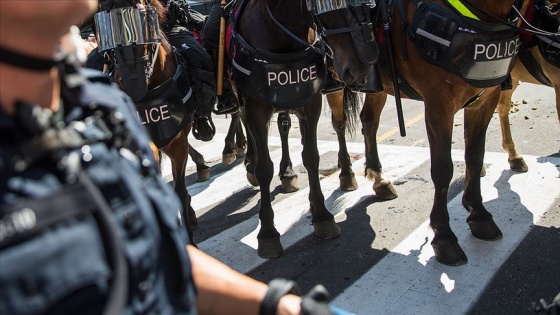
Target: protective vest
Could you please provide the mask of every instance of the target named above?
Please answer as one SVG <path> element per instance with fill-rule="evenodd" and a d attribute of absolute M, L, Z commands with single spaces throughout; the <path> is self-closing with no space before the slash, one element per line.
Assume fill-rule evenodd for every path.
<path fill-rule="evenodd" d="M 20 104 L 15 115 L 9 116 L 0 110 L 0 250 L 0 314 L 195 314 L 194 289 L 189 258 L 184 246 L 189 242 L 179 210 L 181 206 L 171 187 L 164 182 L 156 167 L 146 131 L 135 116 L 134 104 L 123 92 L 108 83 L 100 71 L 78 70 L 66 65 L 62 82 L 63 116 L 54 122 L 45 124 L 39 108 L 29 104 Z"/>
<path fill-rule="evenodd" d="M 234 15 L 230 19 L 230 27 L 231 37 L 227 46 L 232 65 L 232 76 L 236 86 L 242 92 L 265 102 L 278 109 L 293 109 L 306 105 L 319 93 L 326 83 L 326 65 L 325 54 L 320 48 L 312 47 L 297 52 L 278 54 L 257 49 L 250 46 L 237 30 L 237 22 L 248 1 L 242 1 Z"/>

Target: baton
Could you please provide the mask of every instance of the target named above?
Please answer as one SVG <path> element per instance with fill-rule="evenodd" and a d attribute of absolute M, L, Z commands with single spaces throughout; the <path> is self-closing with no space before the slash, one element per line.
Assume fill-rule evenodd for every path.
<path fill-rule="evenodd" d="M 383 32 L 387 43 L 388 51 L 389 63 L 391 68 L 391 72 L 393 84 L 397 113 L 399 127 L 401 136 L 404 137 L 406 136 L 402 106 L 396 68 L 393 53 L 390 32 L 390 22 L 387 9 L 385 0 L 380 0 L 379 5 L 382 16 Z"/>
<path fill-rule="evenodd" d="M 223 78 L 224 64 L 225 46 L 225 42 L 226 20 L 224 14 L 225 7 L 227 3 L 227 0 L 221 0 L 221 7 L 220 28 L 219 39 L 218 62 L 216 91 L 216 95 L 219 99 L 223 94 Z"/>

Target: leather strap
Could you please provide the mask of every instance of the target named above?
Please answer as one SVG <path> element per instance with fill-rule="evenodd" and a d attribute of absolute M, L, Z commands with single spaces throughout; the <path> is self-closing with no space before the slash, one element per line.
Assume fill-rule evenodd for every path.
<path fill-rule="evenodd" d="M 276 315 L 276 312 L 279 300 L 285 295 L 290 293 L 297 294 L 299 290 L 297 284 L 293 281 L 285 279 L 274 279 L 269 282 L 269 288 L 260 306 L 260 315 Z"/>
<path fill-rule="evenodd" d="M 58 61 L 53 59 L 46 59 L 32 56 L 9 49 L 5 47 L 0 46 L 0 62 L 7 63 L 13 66 L 29 70 L 36 71 L 49 71 L 50 69 L 58 64 Z"/>

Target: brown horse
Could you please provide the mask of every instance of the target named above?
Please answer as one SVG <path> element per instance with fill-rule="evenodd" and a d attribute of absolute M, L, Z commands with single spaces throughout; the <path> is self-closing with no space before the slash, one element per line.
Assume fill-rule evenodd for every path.
<path fill-rule="evenodd" d="M 134 99 L 138 107 L 139 117 L 148 128 L 150 135 L 154 138 L 153 131 L 158 129 L 156 122 L 152 125 L 144 114 L 149 113 L 149 117 L 154 118 L 153 111 L 156 111 L 156 118 L 170 117 L 165 112 L 173 110 L 160 102 L 168 102 L 169 106 L 173 105 L 181 108 L 190 104 L 184 102 L 190 86 L 177 84 L 174 78 L 182 78 L 183 74 L 180 69 L 185 70 L 184 63 L 181 62 L 181 56 L 174 52 L 162 31 L 159 32 L 160 43 L 151 43 L 143 45 L 134 43 L 129 50 L 121 47 L 116 47 L 107 51 L 114 66 L 110 74 L 115 82 Z M 182 119 L 172 122 L 172 128 L 166 130 L 167 134 L 165 139 L 156 143 L 158 149 L 170 158 L 175 190 L 183 205 L 183 215 L 186 221 L 186 228 L 192 240 L 193 232 L 197 224 L 197 219 L 191 204 L 191 197 L 187 191 L 185 179 L 185 171 L 189 153 L 189 145 L 188 136 L 192 127 L 192 118 L 189 113 L 184 114 L 176 112 L 172 114 Z M 158 0 L 139 0 L 133 3 L 135 7 L 144 8 L 150 7 L 157 9 L 157 18 L 162 26 L 165 22 L 165 8 Z M 111 1 L 100 1 L 100 12 L 112 9 L 129 8 L 133 2 L 126 0 L 113 0 Z M 147 62 L 138 65 L 134 64 L 142 60 Z M 131 65 L 137 66 L 139 68 L 130 70 Z M 175 129 L 175 133 L 170 135 L 168 131 Z M 156 133 L 156 137 L 162 138 L 161 134 Z M 165 106 L 165 111 L 160 107 Z M 195 157 L 197 152 L 193 150 Z M 167 93 L 162 95 L 158 92 Z"/>
<path fill-rule="evenodd" d="M 336 132 L 339 145 L 338 158 L 338 165 L 340 169 L 340 188 L 344 191 L 349 191 L 357 189 L 357 185 L 355 175 L 352 170 L 351 160 L 346 145 L 346 130 L 352 131 L 352 124 L 353 118 L 350 114 L 359 112 L 357 109 L 351 110 L 346 110 L 349 108 L 358 108 L 358 102 L 361 100 L 356 93 L 351 91 L 347 86 L 343 89 L 326 95 L 327 100 L 332 113 L 331 117 L 333 128 Z M 379 125 L 379 118 L 382 108 L 377 112 L 372 112 L 371 99 L 368 92 L 366 93 L 363 108 L 360 112 L 360 118 L 365 145 L 365 174 L 368 179 L 374 182 L 372 188 L 377 198 L 384 200 L 390 200 L 399 197 L 396 190 L 389 179 L 384 175 L 379 157 L 375 135 Z"/>
<path fill-rule="evenodd" d="M 540 84 L 553 87 L 556 95 L 556 108 L 559 120 L 560 122 L 560 69 L 558 65 L 554 65 L 550 61 L 546 60 L 542 53 L 542 47 L 536 43 L 532 48 L 524 48 L 526 51 L 521 51 L 519 56 L 511 73 L 513 88 L 508 90 L 502 91 L 498 106 L 498 110 L 502 134 L 502 146 L 508 154 L 508 161 L 512 170 L 519 172 L 528 172 L 528 167 L 522 156 L 516 149 L 512 136 L 510 127 L 509 114 L 511 107 L 512 94 L 513 94 L 520 81 L 535 84 Z M 542 9 L 548 11 L 540 13 L 546 15 L 553 19 L 560 21 L 560 12 L 558 0 L 555 1 L 548 1 Z M 556 42 L 557 47 L 551 47 L 558 54 L 560 50 L 560 43 Z M 531 44 L 540 40 L 534 37 L 526 42 Z M 556 29 L 560 22 L 556 22 Z M 551 24 L 555 24 L 552 19 Z M 558 28 L 555 32 L 560 32 Z"/>
<path fill-rule="evenodd" d="M 464 125 L 466 174 L 463 204 L 469 213 L 467 221 L 474 236 L 483 240 L 496 240 L 502 238 L 502 233 L 483 204 L 480 188 L 480 177 L 484 156 L 486 130 L 500 97 L 500 85 L 513 65 L 518 42 L 515 31 L 499 21 L 508 21 L 515 0 L 494 1 L 472 0 L 453 1 L 445 0 L 420 1 L 412 0 L 393 1 L 389 38 L 385 38 L 378 67 L 383 85 L 383 92 L 366 94 L 361 116 L 366 145 L 366 154 L 371 154 L 373 159 L 372 170 L 374 175 L 382 169 L 377 156 L 376 136 L 380 115 L 388 94 L 395 95 L 394 82 L 391 67 L 391 58 L 399 78 L 399 96 L 424 100 L 425 120 L 431 155 L 431 176 L 435 187 L 433 207 L 430 216 L 430 224 L 435 234 L 432 243 L 437 260 L 443 264 L 460 265 L 467 262 L 467 258 L 449 224 L 447 196 L 453 170 L 451 155 L 453 120 L 454 114 L 463 108 L 465 115 Z M 501 53 L 490 51 L 497 48 L 500 42 Z M 470 34 L 477 34 L 475 39 L 469 39 Z M 483 62 L 477 66 L 477 58 Z"/>
<path fill-rule="evenodd" d="M 231 51 L 234 90 L 240 105 L 240 110 L 249 140 L 245 160 L 248 181 L 260 187 L 260 206 L 259 215 L 261 226 L 258 235 L 258 253 L 261 257 L 270 258 L 282 256 L 283 250 L 278 232 L 274 226 L 274 214 L 271 204 L 270 184 L 273 174 L 273 166 L 268 149 L 268 128 L 272 115 L 276 112 L 298 116 L 303 146 L 302 159 L 308 174 L 310 209 L 316 236 L 326 239 L 337 237 L 341 230 L 334 221 L 333 216 L 326 208 L 319 180 L 319 156 L 317 146 L 317 125 L 322 107 L 320 90 L 326 74 L 324 59 L 319 47 L 311 45 L 315 36 L 309 36 L 312 17 L 301 0 L 270 0 L 266 1 L 242 0 L 233 13 L 232 26 L 233 30 Z M 372 7 L 364 4 L 327 13 L 315 11 L 319 19 L 319 33 L 327 35 L 327 43 L 335 58 L 334 64 L 344 83 L 355 86 L 364 83 L 371 64 L 377 57 L 373 48 L 375 43 L 370 41 L 373 36 L 373 27 L 369 19 Z M 343 50 L 349 53 L 337 55 L 336 52 Z"/>

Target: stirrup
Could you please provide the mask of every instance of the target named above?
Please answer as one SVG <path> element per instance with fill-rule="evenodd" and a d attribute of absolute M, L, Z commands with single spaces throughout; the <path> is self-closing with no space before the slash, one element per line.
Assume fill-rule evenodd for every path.
<path fill-rule="evenodd" d="M 212 140 L 216 132 L 215 126 L 211 118 L 203 116 L 200 116 L 193 119 L 192 133 L 195 139 L 207 142 Z"/>
<path fill-rule="evenodd" d="M 231 102 L 228 100 L 223 99 L 225 98 L 218 97 L 218 100 L 216 105 L 214 109 L 213 108 L 213 113 L 220 115 L 232 114 L 236 113 L 239 109 L 239 107 L 237 103 Z"/>

